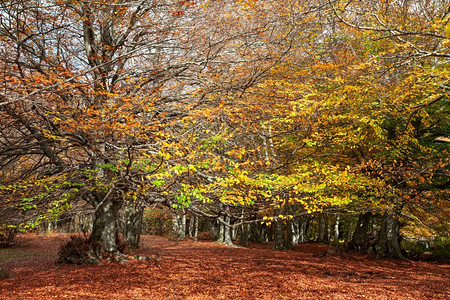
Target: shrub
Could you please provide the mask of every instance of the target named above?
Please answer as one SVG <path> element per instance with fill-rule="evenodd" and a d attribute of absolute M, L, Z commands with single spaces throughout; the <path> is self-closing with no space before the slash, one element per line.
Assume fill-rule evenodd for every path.
<path fill-rule="evenodd" d="M 77 235 L 71 235 L 69 241 L 62 245 L 59 250 L 59 254 L 58 263 L 77 264 L 77 265 L 84 264 L 90 264 L 99 262 L 98 254 L 101 249 L 101 243 L 89 243 L 88 238 Z"/>
<path fill-rule="evenodd" d="M 402 239 L 400 244 L 405 256 L 409 259 L 418 259 L 423 258 L 425 257 L 427 252 L 429 253 L 429 245 L 427 248 L 427 241 L 421 241 L 414 239 L 408 239 L 404 238 L 406 239 Z"/>
<path fill-rule="evenodd" d="M 433 241 L 429 241 L 414 239 L 403 239 L 401 242 L 401 247 L 404 252 L 405 256 L 410 259 L 433 259 L 450 260 L 450 239 L 443 237 L 436 237 Z"/>
<path fill-rule="evenodd" d="M 18 232 L 17 227 L 14 227 L 0 226 L 0 248 L 12 246 L 14 244 L 14 240 Z"/>
<path fill-rule="evenodd" d="M 209 231 L 202 231 L 204 232 L 199 232 L 197 238 L 200 240 L 213 240 L 215 239 L 214 234 L 213 232 Z"/>
<path fill-rule="evenodd" d="M 450 260 L 450 239 L 447 237 L 437 237 L 433 242 L 433 243 L 430 250 L 435 257 L 438 258 L 448 261 Z"/>

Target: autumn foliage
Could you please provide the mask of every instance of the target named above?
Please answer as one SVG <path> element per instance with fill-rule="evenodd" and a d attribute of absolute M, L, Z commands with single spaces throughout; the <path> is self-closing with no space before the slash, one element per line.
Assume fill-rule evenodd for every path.
<path fill-rule="evenodd" d="M 330 242 L 326 221 L 337 223 L 333 243 L 348 242 L 365 214 L 375 236 L 372 247 L 379 257 L 403 257 L 398 232 L 411 237 L 448 237 L 449 200 L 449 74 L 448 1 L 250 1 L 119 1 L 49 1 L 2 1 L 0 5 L 0 71 L 2 79 L 0 89 L 0 198 L 1 228 L 33 229 L 46 222 L 56 222 L 61 215 L 91 214 L 89 245 L 101 244 L 101 252 L 120 255 L 119 232 L 130 243 L 138 244 L 145 207 L 164 206 L 170 208 L 179 226 L 188 215 L 218 222 L 221 238 L 231 242 L 226 233 L 231 228 L 247 232 L 249 224 L 270 229 L 277 249 L 291 249 L 293 228 L 302 220 L 312 218 L 318 229 L 316 240 Z M 340 238 L 338 230 L 341 216 L 347 223 L 348 237 Z M 74 241 L 68 252 L 84 251 L 80 240 Z M 369 228 L 359 242 L 368 244 Z"/>

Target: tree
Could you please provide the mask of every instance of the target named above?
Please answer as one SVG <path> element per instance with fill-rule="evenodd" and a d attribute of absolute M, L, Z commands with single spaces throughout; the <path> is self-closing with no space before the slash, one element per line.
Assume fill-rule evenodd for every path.
<path fill-rule="evenodd" d="M 104 250 L 116 253 L 117 222 L 123 204 L 134 202 L 164 202 L 160 177 L 167 177 L 169 186 L 175 182 L 172 160 L 181 155 L 175 134 L 177 126 L 173 121 L 187 114 L 189 107 L 199 100 L 198 92 L 204 84 L 200 78 L 202 73 L 220 71 L 210 64 L 224 51 L 221 45 L 237 38 L 215 34 L 211 27 L 218 12 L 190 1 L 167 1 L 159 3 L 152 1 L 31 1 L 7 1 L 2 3 L 2 51 L 6 54 L 2 60 L 4 82 L 1 97 L 1 114 L 12 127 L 3 127 L 2 147 L 0 153 L 3 159 L 2 171 L 8 173 L 4 191 L 17 191 L 18 187 L 7 183 L 22 180 L 28 183 L 20 193 L 33 195 L 30 199 L 49 199 L 65 185 L 67 189 L 57 206 L 81 199 L 89 203 L 94 207 L 94 223 L 90 241 L 102 243 Z M 37 194 L 30 185 L 42 187 L 43 191 Z M 42 200 L 44 208 L 49 203 Z M 244 33 L 237 33 L 241 39 Z"/>

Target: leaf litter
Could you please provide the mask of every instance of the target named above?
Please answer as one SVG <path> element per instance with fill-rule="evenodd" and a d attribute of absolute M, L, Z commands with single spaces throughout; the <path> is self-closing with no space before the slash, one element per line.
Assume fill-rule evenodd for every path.
<path fill-rule="evenodd" d="M 270 243 L 252 244 L 250 248 L 229 247 L 209 241 L 194 242 L 190 239 L 181 242 L 171 241 L 159 236 L 141 236 L 142 247 L 133 251 L 134 255 L 150 256 L 159 260 L 132 260 L 127 263 L 106 263 L 98 265 L 56 265 L 59 246 L 70 238 L 68 234 L 23 234 L 18 237 L 19 247 L 0 249 L 0 266 L 13 277 L 0 281 L 0 299 L 59 299 L 63 298 L 102 299 L 450 299 L 450 266 L 446 263 L 384 259 L 377 260 L 374 256 L 351 253 L 347 253 L 342 256 L 324 255 L 330 246 L 313 243 L 296 245 L 294 251 L 272 251 Z"/>

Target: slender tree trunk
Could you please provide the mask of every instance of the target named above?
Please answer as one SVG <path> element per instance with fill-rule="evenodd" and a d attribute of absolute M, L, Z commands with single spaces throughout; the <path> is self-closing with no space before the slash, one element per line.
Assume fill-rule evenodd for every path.
<path fill-rule="evenodd" d="M 400 249 L 398 231 L 399 233 L 399 225 L 398 216 L 400 212 L 385 212 L 381 226 L 381 227 L 374 242 L 375 246 L 375 250 L 378 258 L 386 257 L 390 257 L 404 259 Z"/>
<path fill-rule="evenodd" d="M 191 216 L 189 220 L 189 229 L 188 233 L 189 237 L 193 237 L 194 235 L 194 218 L 196 217 L 192 216 Z"/>
<path fill-rule="evenodd" d="M 306 241 L 306 236 L 308 228 L 309 217 L 307 216 L 302 216 L 299 221 L 299 238 L 298 243 L 305 243 Z"/>
<path fill-rule="evenodd" d="M 298 244 L 300 239 L 300 226 L 299 221 L 300 220 L 296 219 L 291 222 L 291 229 L 293 237 L 292 242 L 294 244 Z"/>
<path fill-rule="evenodd" d="M 228 246 L 233 246 L 231 234 L 231 228 L 225 225 L 223 225 L 224 229 L 224 244 Z M 230 224 L 230 217 L 226 216 L 225 217 L 224 219 L 227 224 Z"/>
<path fill-rule="evenodd" d="M 183 209 L 183 214 L 180 221 L 181 221 L 180 232 L 180 239 L 178 240 L 185 240 L 186 238 L 186 215 L 184 210 Z"/>
<path fill-rule="evenodd" d="M 336 217 L 336 220 L 334 228 L 334 241 L 335 243 L 339 243 L 339 227 L 340 221 L 340 217 L 339 213 Z"/>
<path fill-rule="evenodd" d="M 231 228 L 231 237 L 232 241 L 235 241 L 237 238 L 237 232 L 236 228 L 232 227 L 234 228 Z"/>
<path fill-rule="evenodd" d="M 193 219 L 194 222 L 195 220 L 194 231 L 194 242 L 197 242 L 198 238 L 198 237 L 199 221 L 197 216 L 194 216 Z"/>
<path fill-rule="evenodd" d="M 219 216 L 218 226 L 219 230 L 218 231 L 218 235 L 217 242 L 222 243 L 224 243 L 225 239 L 225 227 L 222 221 L 224 221 L 224 217 L 223 216 Z"/>
<path fill-rule="evenodd" d="M 285 239 L 285 248 L 288 250 L 292 250 L 294 249 L 293 240 L 292 221 L 293 220 L 288 220 L 284 222 L 283 221 L 283 226 L 285 233 L 284 235 Z"/>
<path fill-rule="evenodd" d="M 329 240 L 328 236 L 327 223 L 328 225 L 327 219 L 325 213 L 320 213 L 319 216 L 319 223 L 318 227 L 319 227 L 318 237 L 318 241 L 322 243 L 327 243 Z"/>

